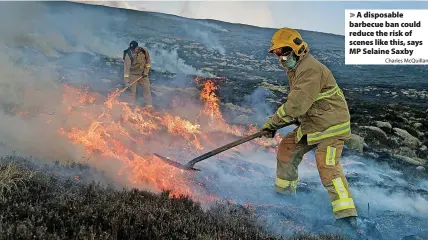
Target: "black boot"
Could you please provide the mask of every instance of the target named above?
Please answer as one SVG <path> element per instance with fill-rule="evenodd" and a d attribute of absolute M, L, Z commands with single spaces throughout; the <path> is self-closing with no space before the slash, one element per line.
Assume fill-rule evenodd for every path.
<path fill-rule="evenodd" d="M 349 216 L 351 217 L 347 217 L 338 219 L 334 222 L 334 226 L 339 229 L 341 230 L 339 231 L 348 236 L 352 239 L 358 239 L 358 233 L 357 235 L 358 227 L 357 220 L 355 216 Z"/>
<path fill-rule="evenodd" d="M 337 219 L 334 225 L 339 228 L 347 235 L 352 239 L 365 240 L 382 240 L 383 238 L 380 232 L 379 227 L 376 223 L 367 218 L 361 217 L 345 217 L 347 218 Z"/>
<path fill-rule="evenodd" d="M 340 227 L 348 227 L 356 229 L 357 227 L 357 218 L 355 216 L 351 216 L 349 217 L 341 218 L 336 220 L 334 224 L 335 226 Z"/>

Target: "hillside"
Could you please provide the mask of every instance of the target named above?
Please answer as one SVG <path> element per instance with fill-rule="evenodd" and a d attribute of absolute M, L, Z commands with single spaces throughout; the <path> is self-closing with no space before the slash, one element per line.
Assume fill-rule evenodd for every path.
<path fill-rule="evenodd" d="M 110 198 L 126 199 L 134 194 L 146 197 L 157 204 L 168 203 L 167 198 L 154 195 L 169 189 L 169 197 L 185 195 L 206 210 L 215 202 L 230 203 L 233 207 L 246 206 L 262 224 L 263 228 L 258 230 L 250 221 L 238 222 L 254 233 L 291 237 L 297 230 L 318 234 L 334 221 L 328 197 L 320 181 L 313 152 L 308 153 L 300 166 L 299 194 L 292 198 L 277 195 L 273 190 L 276 168 L 275 157 L 278 143 L 293 127 L 281 129 L 275 139 L 257 139 L 196 164 L 203 171 L 190 173 L 167 166 L 152 154 L 157 153 L 182 163 L 206 152 L 254 132 L 287 96 L 287 77 L 275 59 L 267 53 L 271 36 L 274 30 L 208 20 L 192 20 L 164 14 L 133 11 L 65 2 L 0 2 L 0 68 L 0 154 L 5 156 L 16 154 L 23 157 L 14 160 L 23 162 L 31 156 L 38 160 L 29 168 L 58 161 L 60 165 L 74 162 L 91 172 L 103 172 L 103 176 L 70 172 L 61 167 L 50 168 L 49 177 L 67 176 L 63 185 L 47 184 L 36 179 L 22 188 L 12 188 L 14 197 L 7 200 L 13 202 L 22 199 L 22 204 L 59 204 L 61 199 L 72 199 L 67 204 L 79 202 L 77 214 L 89 206 L 99 210 L 100 221 L 108 220 L 94 200 L 84 202 L 81 194 L 89 192 L 100 195 L 100 204 L 107 204 Z M 427 68 L 416 66 L 346 66 L 343 60 L 343 37 L 322 33 L 301 31 L 311 48 L 311 52 L 331 69 L 343 89 L 351 110 L 353 138 L 348 143 L 341 161 L 350 184 L 360 216 L 369 217 L 378 223 L 385 239 L 400 239 L 405 236 L 428 231 L 428 179 L 427 164 L 428 156 L 427 87 L 425 79 Z M 128 104 L 124 96 L 116 92 L 123 87 L 122 53 L 131 40 L 136 40 L 150 52 L 153 62 L 150 76 L 156 111 L 152 112 Z M 201 217 L 185 220 L 196 226 L 198 221 L 215 224 L 227 234 L 245 234 L 232 223 L 223 224 L 186 200 L 177 200 L 177 207 L 184 201 L 190 207 L 188 211 Z M 119 207 L 118 214 L 138 214 L 131 209 L 139 209 L 135 198 L 126 206 L 113 199 L 112 206 Z M 47 190 L 45 200 L 39 201 L 36 195 L 14 195 L 32 186 Z M 14 224 L 19 207 L 9 213 L 8 224 Z M 106 181 L 120 187 L 116 190 L 96 185 Z M 79 185 L 85 177 L 96 182 L 91 185 Z M 208 234 L 217 234 L 213 229 L 201 229 Z M 139 104 L 144 101 L 139 91 Z M 79 182 L 73 179 L 78 174 Z M 4 207 L 16 206 L 8 203 Z"/>

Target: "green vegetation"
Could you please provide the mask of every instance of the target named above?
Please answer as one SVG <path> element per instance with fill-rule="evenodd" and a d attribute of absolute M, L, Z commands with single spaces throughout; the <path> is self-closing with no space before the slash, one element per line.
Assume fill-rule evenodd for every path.
<path fill-rule="evenodd" d="M 168 197 L 168 192 L 157 194 L 134 189 L 130 190 L 125 189 L 119 190 L 110 184 L 96 183 L 89 167 L 78 164 L 59 166 L 58 164 L 42 165 L 33 160 L 9 156 L 0 158 L 0 239 L 133 239 L 275 239 L 266 232 L 252 215 L 243 207 L 232 205 L 218 205 L 207 211 L 203 211 L 199 205 L 185 197 L 172 199 Z M 307 235 L 297 236 L 291 239 L 342 239 L 338 237 L 326 236 L 317 237 Z M 79 179 L 74 177 L 77 172 Z"/>

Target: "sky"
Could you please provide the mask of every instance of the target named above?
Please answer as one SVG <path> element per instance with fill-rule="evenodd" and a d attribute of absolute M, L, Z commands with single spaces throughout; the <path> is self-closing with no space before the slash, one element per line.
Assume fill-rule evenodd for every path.
<path fill-rule="evenodd" d="M 240 23 L 263 27 L 277 28 L 286 27 L 344 35 L 344 13 L 345 9 L 428 9 L 428 1 L 360 1 L 356 2 L 352 1 L 220 1 L 212 0 L 210 1 L 103 1 L 101 5 L 113 6 L 138 10 L 167 13 L 185 17 L 203 19 L 212 19 L 235 23 Z M 98 2 L 88 2 L 94 3 L 101 4 Z"/>

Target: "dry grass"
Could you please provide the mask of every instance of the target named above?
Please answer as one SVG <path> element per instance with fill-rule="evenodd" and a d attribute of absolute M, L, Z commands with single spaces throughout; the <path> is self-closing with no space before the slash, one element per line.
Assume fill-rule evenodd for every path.
<path fill-rule="evenodd" d="M 0 202 L 0 239 L 238 239 L 242 240 L 247 239 L 258 240 L 277 239 L 266 231 L 254 215 L 241 206 L 233 205 L 219 205 L 205 212 L 197 203 L 186 197 L 172 199 L 168 197 L 168 191 L 161 194 L 155 194 L 135 189 L 125 189 L 119 190 L 115 187 L 106 186 L 93 181 L 93 169 L 80 164 L 61 166 L 57 164 L 49 165 L 40 165 L 24 158 L 14 157 L 0 158 L 0 182 L 2 198 Z M 324 236 L 299 235 L 291 239 L 300 240 L 338 240 L 343 238 L 328 235 Z M 72 177 L 76 174 L 81 175 L 78 182 Z"/>
<path fill-rule="evenodd" d="M 35 174 L 34 171 L 25 170 L 18 168 L 16 164 L 11 163 L 4 165 L 0 165 L 0 200 L 4 200 L 12 191 L 16 192 L 20 192 L 20 188 L 25 187 L 31 179 Z"/>

